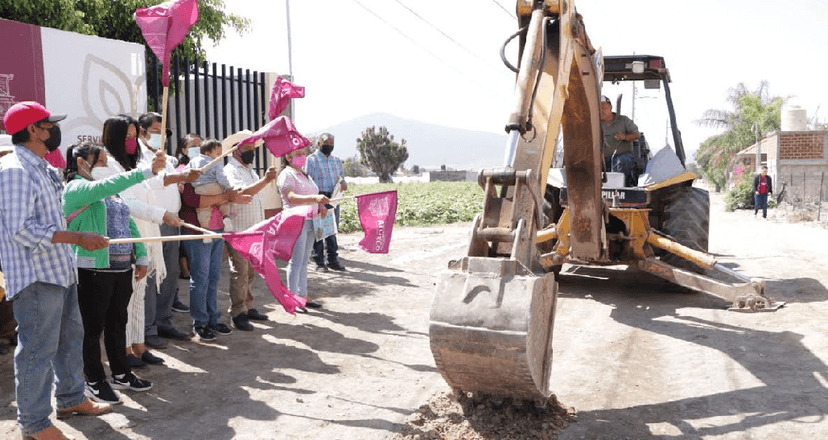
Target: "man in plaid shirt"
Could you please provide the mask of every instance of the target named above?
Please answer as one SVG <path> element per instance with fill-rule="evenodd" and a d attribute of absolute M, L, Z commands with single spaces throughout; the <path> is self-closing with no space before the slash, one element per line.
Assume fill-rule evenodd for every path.
<path fill-rule="evenodd" d="M 13 300 L 14 317 L 18 323 L 18 344 L 15 354 L 15 379 L 18 420 L 24 438 L 64 438 L 60 430 L 51 424 L 51 389 L 54 382 L 58 418 L 75 414 L 97 415 L 111 411 L 111 405 L 92 402 L 84 396 L 82 345 L 84 331 L 78 304 L 76 258 L 69 244 L 74 244 L 91 251 L 108 247 L 108 239 L 96 233 L 67 231 L 62 208 L 63 180 L 58 171 L 44 160 L 44 156 L 60 147 L 61 133 L 58 124 L 66 115 L 53 115 L 37 102 L 20 102 L 11 107 L 4 117 L 4 125 L 15 145 L 15 152 L 0 159 L 0 257 L 7 285 L 7 296 Z"/>
<path fill-rule="evenodd" d="M 331 154 L 334 148 L 334 136 L 328 133 L 323 133 L 318 139 L 319 150 L 308 156 L 305 171 L 318 187 L 320 193 L 330 198 L 338 182 L 340 183 L 342 191 L 348 189 L 341 160 Z M 338 259 L 338 248 L 336 235 L 331 235 L 325 239 L 314 243 L 312 256 L 317 266 L 317 270 L 326 271 L 330 268 L 339 271 L 344 271 L 345 269 Z M 339 205 L 334 209 L 336 222 L 338 228 L 340 217 Z M 326 263 L 325 252 L 327 252 L 327 265 Z M 328 209 L 333 208 L 329 204 Z"/>

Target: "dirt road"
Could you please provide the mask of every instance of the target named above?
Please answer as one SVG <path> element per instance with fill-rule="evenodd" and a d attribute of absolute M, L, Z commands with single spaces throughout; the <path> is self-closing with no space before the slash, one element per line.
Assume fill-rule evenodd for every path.
<path fill-rule="evenodd" d="M 824 316 L 828 316 L 828 229 L 758 220 L 747 212 L 724 213 L 719 198 L 713 197 L 711 249 L 724 262 L 752 276 L 766 278 L 768 295 L 789 304 L 775 313 L 749 314 L 724 311 L 725 304 L 715 298 L 694 294 L 631 270 L 566 267 L 561 277 L 555 334 L 552 388 L 561 402 L 578 410 L 578 421 L 559 434 L 562 439 L 677 437 L 688 438 L 828 438 L 828 325 Z M 428 313 L 437 272 L 463 252 L 469 224 L 432 228 L 397 228 L 389 255 L 369 255 L 357 249 L 358 234 L 340 236 L 347 273 L 310 273 L 310 285 L 326 308 L 295 318 L 272 306 L 261 307 L 272 318 L 252 332 L 237 331 L 212 343 L 178 342 L 156 352 L 168 364 L 137 372 L 156 384 L 147 393 L 125 393 L 125 404 L 101 418 L 76 418 L 56 424 L 77 439 L 384 439 L 400 431 L 412 413 L 432 396 L 449 390 L 434 367 L 428 343 Z M 16 436 L 12 356 L 0 356 L 0 439 Z M 224 312 L 228 304 L 226 275 L 220 285 L 220 306 Z M 271 304 L 261 282 L 257 298 Z M 177 323 L 185 329 L 189 316 L 176 314 Z M 180 283 L 186 299 L 186 282 Z"/>

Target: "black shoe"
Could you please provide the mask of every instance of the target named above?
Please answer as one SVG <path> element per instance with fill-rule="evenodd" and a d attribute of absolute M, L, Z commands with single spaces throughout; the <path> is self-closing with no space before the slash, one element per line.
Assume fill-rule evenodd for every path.
<path fill-rule="evenodd" d="M 212 324 L 208 325 L 209 329 L 213 331 L 215 333 L 219 335 L 228 335 L 232 334 L 233 331 L 229 327 L 222 323 L 218 323 L 216 324 Z"/>
<path fill-rule="evenodd" d="M 147 364 L 154 365 L 163 364 L 165 360 L 161 358 L 154 355 L 150 352 L 147 349 L 142 355 L 141 360 Z"/>
<path fill-rule="evenodd" d="M 268 316 L 259 312 L 258 310 L 254 309 L 250 309 L 247 313 L 247 318 L 251 319 L 252 320 L 263 321 L 267 321 L 269 320 Z"/>
<path fill-rule="evenodd" d="M 240 314 L 232 319 L 233 326 L 238 329 L 244 331 L 253 331 L 254 327 L 249 323 L 248 315 L 244 314 Z"/>
<path fill-rule="evenodd" d="M 314 308 L 315 309 L 322 308 L 322 305 L 316 301 L 310 300 L 306 302 L 306 307 Z"/>
<path fill-rule="evenodd" d="M 144 368 L 148 365 L 147 364 L 143 362 L 135 356 L 129 353 L 126 357 L 127 365 L 131 368 Z"/>
<path fill-rule="evenodd" d="M 194 327 L 194 331 L 197 336 L 203 341 L 211 341 L 216 339 L 216 335 L 210 328 L 206 327 L 202 327 L 198 326 L 199 327 Z"/>
<path fill-rule="evenodd" d="M 163 341 L 160 337 L 155 335 L 145 336 L 145 345 L 152 348 L 159 349 L 163 349 L 167 347 L 167 343 Z"/>
<path fill-rule="evenodd" d="M 329 268 L 336 271 L 346 271 L 346 268 L 338 262 L 334 262 L 336 263 L 330 263 L 326 266 Z"/>
<path fill-rule="evenodd" d="M 328 272 L 328 267 L 324 265 L 321 265 L 317 264 L 316 269 L 316 271 L 321 272 Z"/>
<path fill-rule="evenodd" d="M 159 327 L 158 332 L 159 336 L 170 339 L 182 340 L 186 340 L 190 339 L 190 335 L 179 330 L 175 328 L 168 329 Z"/>
<path fill-rule="evenodd" d="M 297 313 L 301 313 L 305 314 L 309 312 L 308 311 L 306 307 L 299 307 L 295 309 L 296 314 Z"/>
<path fill-rule="evenodd" d="M 172 306 L 172 311 L 180 313 L 186 313 L 190 311 L 190 308 L 185 304 L 179 301 L 175 301 Z"/>
<path fill-rule="evenodd" d="M 112 388 L 117 389 L 129 389 L 135 391 L 146 391 L 152 388 L 152 384 L 150 381 L 139 378 L 132 373 L 125 373 L 119 377 L 114 375 L 111 383 Z"/>
<path fill-rule="evenodd" d="M 111 404 L 113 405 L 122 403 L 120 396 L 112 388 L 109 382 L 104 380 L 99 382 L 86 382 L 84 394 L 91 400 L 95 402 Z"/>

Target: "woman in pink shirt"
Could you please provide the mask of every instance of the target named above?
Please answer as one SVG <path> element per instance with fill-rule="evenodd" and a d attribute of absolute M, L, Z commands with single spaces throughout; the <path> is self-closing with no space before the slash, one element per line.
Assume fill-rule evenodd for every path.
<path fill-rule="evenodd" d="M 277 182 L 285 209 L 301 205 L 318 205 L 318 215 L 327 216 L 327 209 L 323 206 L 330 202 L 326 196 L 319 194 L 317 185 L 303 171 L 306 159 L 306 149 L 300 149 L 287 154 L 281 158 L 283 169 L 279 175 Z M 294 246 L 292 255 L 287 268 L 287 286 L 290 291 L 300 296 L 307 298 L 307 267 L 315 237 L 312 219 L 306 219 L 303 228 Z M 321 304 L 309 299 L 305 307 L 320 308 Z M 296 310 L 307 314 L 307 309 L 303 307 Z"/>

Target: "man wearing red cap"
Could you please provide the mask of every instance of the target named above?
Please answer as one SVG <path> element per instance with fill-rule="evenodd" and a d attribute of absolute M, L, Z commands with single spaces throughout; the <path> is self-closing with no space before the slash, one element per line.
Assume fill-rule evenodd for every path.
<path fill-rule="evenodd" d="M 61 439 L 66 437 L 51 423 L 51 388 L 54 381 L 58 418 L 75 414 L 98 415 L 111 411 L 111 406 L 92 402 L 85 397 L 84 390 L 82 351 L 83 327 L 78 306 L 76 260 L 69 244 L 75 244 L 90 251 L 108 247 L 108 239 L 96 233 L 67 231 L 62 206 L 63 180 L 56 169 L 48 165 L 43 157 L 60 147 L 61 134 L 58 123 L 66 115 L 53 115 L 37 102 L 20 102 L 11 107 L 3 118 L 4 125 L 15 145 L 14 152 L 0 159 L 0 259 L 4 272 L 8 297 L 13 299 L 14 316 L 18 324 L 18 345 L 15 351 L 15 375 L 18 422 L 25 438 L 46 439 Z"/>

